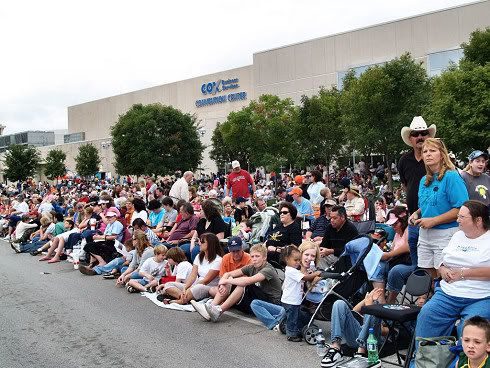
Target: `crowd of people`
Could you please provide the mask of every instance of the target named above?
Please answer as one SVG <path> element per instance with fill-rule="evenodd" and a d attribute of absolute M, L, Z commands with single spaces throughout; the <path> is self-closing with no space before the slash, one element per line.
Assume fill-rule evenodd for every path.
<path fill-rule="evenodd" d="M 334 367 L 345 358 L 340 343 L 345 341 L 360 354 L 366 354 L 366 341 L 369 327 L 375 328 L 381 340 L 384 328 L 376 318 L 364 316 L 363 324 L 352 319 L 362 305 L 377 303 L 394 303 L 410 274 L 417 268 L 425 269 L 435 281 L 434 293 L 417 301 L 423 306 L 415 328 L 417 338 L 450 335 L 457 325 L 456 334 L 471 345 L 475 341 L 464 338 L 464 331 L 484 326 L 489 352 L 488 323 L 490 316 L 490 242 L 488 154 L 483 151 L 472 152 L 464 169 L 458 168 L 443 142 L 436 137 L 436 127 L 427 125 L 422 117 L 415 117 L 410 125 L 401 130 L 402 139 L 411 149 L 400 158 L 396 168 L 401 184 L 394 193 L 387 191 L 386 168 L 380 163 L 371 169 L 361 160 L 355 167 L 331 172 L 321 165 L 310 171 L 278 175 L 273 172 L 266 175 L 260 167 L 253 176 L 235 160 L 228 174 L 196 177 L 190 171 L 157 179 L 149 177 L 138 181 L 126 176 L 118 182 L 110 180 L 87 181 L 78 179 L 64 180 L 57 184 L 29 181 L 13 186 L 4 185 L 0 211 L 0 228 L 15 253 L 28 253 L 49 264 L 69 260 L 86 276 L 100 275 L 131 292 L 156 292 L 162 303 L 190 304 L 206 320 L 216 322 L 224 312 L 232 308 L 254 315 L 269 329 L 279 331 L 283 323 L 288 342 L 302 341 L 302 330 L 311 316 L 302 307 L 305 289 L 321 280 L 319 271 L 337 263 L 347 244 L 360 235 L 360 223 L 369 221 L 377 225 L 370 235 L 383 253 L 374 273 L 369 277 L 369 291 L 363 301 L 352 310 L 340 299 L 332 308 L 331 341 L 322 362 L 322 367 Z M 481 366 L 484 357 L 469 354 L 462 360 L 471 366 Z"/>

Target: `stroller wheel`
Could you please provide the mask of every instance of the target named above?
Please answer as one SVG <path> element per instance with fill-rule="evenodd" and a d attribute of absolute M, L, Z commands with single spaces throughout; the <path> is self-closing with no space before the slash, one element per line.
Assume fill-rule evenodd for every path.
<path fill-rule="evenodd" d="M 316 345 L 316 337 L 319 331 L 319 327 L 315 325 L 310 325 L 309 327 L 305 327 L 303 330 L 303 335 L 306 342 L 311 345 Z"/>

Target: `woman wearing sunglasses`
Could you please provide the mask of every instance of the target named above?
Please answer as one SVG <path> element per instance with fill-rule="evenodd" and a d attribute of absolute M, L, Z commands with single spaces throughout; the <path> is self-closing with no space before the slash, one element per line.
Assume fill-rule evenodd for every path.
<path fill-rule="evenodd" d="M 268 261 L 276 264 L 280 264 L 280 255 L 283 247 L 290 245 L 299 245 L 302 241 L 302 233 L 300 221 L 296 221 L 297 210 L 290 202 L 281 202 L 279 206 L 280 222 L 273 230 L 266 243 L 268 252 Z"/>

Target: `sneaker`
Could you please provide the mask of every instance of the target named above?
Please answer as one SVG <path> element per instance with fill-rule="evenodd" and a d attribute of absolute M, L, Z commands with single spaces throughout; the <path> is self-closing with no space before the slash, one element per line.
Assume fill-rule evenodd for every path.
<path fill-rule="evenodd" d="M 274 326 L 272 330 L 278 333 L 281 333 L 280 324 L 279 322 L 278 324 Z"/>
<path fill-rule="evenodd" d="M 3 240 L 7 240 L 7 241 L 11 239 L 12 238 L 8 235 L 4 237 Z"/>
<path fill-rule="evenodd" d="M 328 350 L 321 362 L 321 367 L 324 368 L 328 368 L 335 367 L 341 362 L 345 359 L 341 351 L 335 348 L 332 347 L 328 349 Z"/>
<path fill-rule="evenodd" d="M 10 245 L 13 250 L 17 253 L 21 253 L 20 246 L 18 243 L 15 243 L 11 242 Z"/>
<path fill-rule="evenodd" d="M 136 290 L 133 286 L 128 285 L 126 288 L 126 290 L 130 293 L 136 293 L 140 291 Z"/>
<path fill-rule="evenodd" d="M 33 256 L 36 256 L 42 253 L 41 252 L 39 249 L 36 250 L 29 253 Z"/>
<path fill-rule="evenodd" d="M 217 322 L 223 312 L 220 306 L 214 305 L 211 303 L 207 304 L 205 304 L 205 308 L 209 315 L 212 322 Z"/>
<path fill-rule="evenodd" d="M 106 273 L 101 276 L 105 279 L 116 279 L 117 277 L 118 276 L 114 273 Z"/>
<path fill-rule="evenodd" d="M 97 273 L 92 269 L 88 267 L 83 265 L 79 265 L 79 270 L 82 274 L 87 275 L 96 275 Z"/>
<path fill-rule="evenodd" d="M 303 339 L 299 336 L 288 336 L 287 339 L 287 341 L 294 342 L 301 342 L 302 340 Z"/>
<path fill-rule="evenodd" d="M 206 321 L 210 321 L 211 318 L 204 303 L 200 303 L 194 300 L 191 300 L 190 303 L 197 313 L 203 317 Z"/>

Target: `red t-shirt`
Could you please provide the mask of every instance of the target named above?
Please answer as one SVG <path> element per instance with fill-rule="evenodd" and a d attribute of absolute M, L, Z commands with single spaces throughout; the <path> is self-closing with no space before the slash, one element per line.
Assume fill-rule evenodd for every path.
<path fill-rule="evenodd" d="M 250 194 L 248 186 L 249 184 L 253 184 L 253 180 L 250 174 L 245 170 L 241 169 L 238 173 L 232 172 L 228 175 L 227 184 L 227 188 L 232 190 L 232 194 L 233 198 L 241 197 L 248 198 L 250 197 Z"/>

